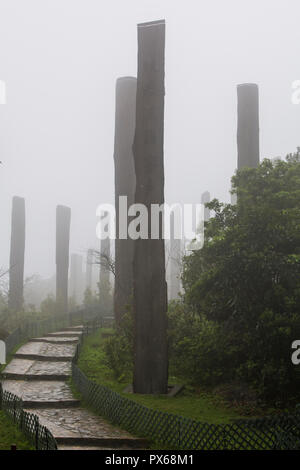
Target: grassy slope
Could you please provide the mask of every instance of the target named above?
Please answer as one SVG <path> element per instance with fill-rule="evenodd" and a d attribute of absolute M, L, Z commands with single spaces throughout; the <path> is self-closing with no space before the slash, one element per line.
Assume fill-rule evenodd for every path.
<path fill-rule="evenodd" d="M 17 425 L 14 425 L 11 419 L 6 416 L 4 412 L 0 410 L 0 450 L 10 450 L 12 444 L 15 444 L 19 450 L 34 450 L 34 446 L 28 441 L 22 432 L 18 429 Z M 13 355 L 24 343 L 18 344 L 7 358 L 7 364 L 0 365 L 0 373 L 12 359 Z"/>
<path fill-rule="evenodd" d="M 0 410 L 0 450 L 10 450 L 12 444 L 15 444 L 17 446 L 17 450 L 34 450 L 34 448 L 30 442 L 26 440 L 25 436 L 18 429 L 12 422 L 4 413 L 4 412 Z"/>
<path fill-rule="evenodd" d="M 105 353 L 103 350 L 103 340 L 100 333 L 105 330 L 100 330 L 95 333 L 85 338 L 78 364 L 81 370 L 92 380 L 98 383 L 109 387 L 127 397 L 149 407 L 177 414 L 210 423 L 228 423 L 232 419 L 241 417 L 235 410 L 228 408 L 221 399 L 202 391 L 197 393 L 192 388 L 187 388 L 177 396 L 172 398 L 164 396 L 154 396 L 134 394 L 127 394 L 123 393 L 125 386 L 129 384 L 129 379 L 125 379 L 120 382 L 115 379 L 112 372 L 105 363 Z M 174 377 L 170 377 L 170 383 L 181 383 Z"/>

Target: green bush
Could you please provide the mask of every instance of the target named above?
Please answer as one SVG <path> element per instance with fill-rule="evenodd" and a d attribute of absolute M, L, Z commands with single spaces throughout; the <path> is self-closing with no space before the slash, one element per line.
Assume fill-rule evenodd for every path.
<path fill-rule="evenodd" d="M 185 259 L 183 281 L 185 292 L 185 310 L 195 312 L 194 329 L 187 333 L 181 353 L 191 355 L 192 349 L 200 364 L 205 364 L 211 356 L 215 359 L 210 365 L 213 382 L 218 375 L 220 380 L 240 380 L 255 388 L 262 399 L 274 403 L 294 402 L 300 400 L 300 374 L 291 361 L 291 343 L 300 337 L 300 148 L 296 154 L 288 156 L 286 161 L 275 161 L 265 160 L 256 168 L 246 168 L 238 172 L 233 179 L 233 190 L 238 196 L 236 205 L 224 204 L 215 199 L 207 205 L 215 214 L 206 224 L 205 241 L 203 249 L 194 252 Z M 196 378 L 206 381 L 204 372 Z M 214 324 L 211 336 L 209 328 Z M 195 335 L 197 330 L 198 344 Z"/>

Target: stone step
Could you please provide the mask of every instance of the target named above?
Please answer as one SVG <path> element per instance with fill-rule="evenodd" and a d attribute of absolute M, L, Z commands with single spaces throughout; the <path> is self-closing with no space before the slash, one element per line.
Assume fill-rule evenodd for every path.
<path fill-rule="evenodd" d="M 77 331 L 60 331 L 62 332 L 57 332 L 49 333 L 45 336 L 50 337 L 70 337 L 79 338 L 82 336 L 82 332 L 81 331 L 75 332 Z"/>
<path fill-rule="evenodd" d="M 32 400 L 34 401 L 27 400 L 23 401 L 23 404 L 24 408 L 37 409 L 58 409 L 71 408 L 75 408 L 80 406 L 80 400 L 74 399 L 69 399 L 71 400 L 66 400 L 46 401 L 42 401 Z"/>
<path fill-rule="evenodd" d="M 42 342 L 56 344 L 74 344 L 78 343 L 78 338 L 73 336 L 74 337 L 61 337 L 57 336 L 53 337 L 50 336 L 46 336 L 44 337 L 33 338 L 29 341 L 32 342 Z"/>
<path fill-rule="evenodd" d="M 134 437 L 127 432 L 111 425 L 98 415 L 94 415 L 89 410 L 79 407 L 77 408 L 49 409 L 34 409 L 26 408 L 26 411 L 35 413 L 38 417 L 40 423 L 48 428 L 56 440 L 59 445 L 74 445 L 111 448 L 119 448 L 125 446 L 131 448 L 147 448 L 147 440 Z"/>
<path fill-rule="evenodd" d="M 56 362 L 71 362 L 74 356 L 51 356 L 45 355 L 31 354 L 15 353 L 13 358 L 22 359 L 27 359 L 35 361 L 39 361 Z"/>
<path fill-rule="evenodd" d="M 61 374 L 60 375 L 56 374 L 41 374 L 37 375 L 33 374 L 28 374 L 6 373 L 2 373 L 2 378 L 5 380 L 25 380 L 23 379 L 30 381 L 66 381 L 70 379 L 71 375 L 71 374 L 67 375 Z"/>
<path fill-rule="evenodd" d="M 63 359 L 70 361 L 74 355 L 76 351 L 76 344 L 57 344 L 50 342 L 35 341 L 27 343 L 19 348 L 14 357 L 22 359 L 37 360 L 46 360 L 52 361 L 56 359 L 58 361 L 63 361 Z"/>
<path fill-rule="evenodd" d="M 7 391 L 17 396 L 22 399 L 24 403 L 27 403 L 26 407 L 29 407 L 29 403 L 41 402 L 46 403 L 50 402 L 49 409 L 55 402 L 58 408 L 61 407 L 59 403 L 69 403 L 73 401 L 78 402 L 74 398 L 70 386 L 66 383 L 62 381 L 46 381 L 10 380 L 6 380 L 2 382 L 3 390 Z"/>
<path fill-rule="evenodd" d="M 85 327 L 83 325 L 79 325 L 79 326 L 68 327 L 67 330 L 68 331 L 84 331 Z"/>
<path fill-rule="evenodd" d="M 71 375 L 71 362 L 62 362 L 40 361 L 25 359 L 14 358 L 11 362 L 7 365 L 2 374 L 5 379 L 22 380 L 67 380 Z"/>
<path fill-rule="evenodd" d="M 147 449 L 148 444 L 146 439 L 138 438 L 128 438 L 130 439 L 122 438 L 118 438 L 108 437 L 104 438 L 92 437 L 56 437 L 56 441 L 59 446 L 69 446 L 92 447 L 96 447 L 104 449 Z"/>

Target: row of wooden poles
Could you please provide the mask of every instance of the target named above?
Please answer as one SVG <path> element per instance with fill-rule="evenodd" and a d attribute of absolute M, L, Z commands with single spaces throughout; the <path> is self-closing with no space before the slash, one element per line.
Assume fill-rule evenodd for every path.
<path fill-rule="evenodd" d="M 165 245 L 162 237 L 156 240 L 142 239 L 135 240 L 118 238 L 119 228 L 119 196 L 127 196 L 128 206 L 134 203 L 140 203 L 146 206 L 150 215 L 151 204 L 164 204 L 164 163 L 163 159 L 164 125 L 164 104 L 165 20 L 138 24 L 138 70 L 137 77 L 123 77 L 118 79 L 116 85 L 115 132 L 114 150 L 116 225 L 114 310 L 117 327 L 121 327 L 124 313 L 128 304 L 134 313 L 135 342 L 134 347 L 134 391 L 140 393 L 166 393 L 168 384 L 167 317 L 167 287 L 165 277 Z M 254 84 L 242 84 L 237 87 L 238 103 L 238 125 L 237 134 L 238 156 L 238 168 L 257 166 L 259 161 L 259 138 L 258 87 Z M 15 197 L 13 201 L 10 270 L 9 305 L 12 310 L 18 310 L 22 306 L 25 239 L 25 199 Z M 69 246 L 71 211 L 68 207 L 58 205 L 56 213 L 56 298 L 62 312 L 68 310 L 68 290 Z M 151 224 L 149 219 L 149 233 Z"/>

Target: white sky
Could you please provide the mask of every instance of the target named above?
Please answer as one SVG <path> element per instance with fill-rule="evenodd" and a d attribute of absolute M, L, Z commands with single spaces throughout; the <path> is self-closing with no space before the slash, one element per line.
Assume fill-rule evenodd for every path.
<path fill-rule="evenodd" d="M 114 101 L 115 80 L 120 76 L 136 74 L 136 23 L 164 18 L 166 22 L 166 96 L 165 119 L 165 158 L 166 198 L 168 202 L 199 202 L 202 191 L 209 190 L 213 197 L 228 201 L 230 180 L 236 165 L 236 84 L 246 82 L 259 83 L 260 96 L 261 157 L 283 156 L 300 146 L 300 107 L 291 103 L 291 83 L 300 78 L 299 46 L 300 42 L 300 4 L 298 0 L 220 0 L 214 1 L 180 0 L 0 0 L 0 79 L 5 80 L 7 89 L 7 105 L 0 105 L 0 159 L 5 163 L 0 169 L 0 205 L 1 219 L 0 242 L 0 266 L 7 267 L 9 256 L 11 199 L 13 195 L 25 196 L 27 213 L 26 274 L 39 273 L 44 276 L 52 275 L 55 268 L 55 209 L 57 204 L 66 204 L 72 208 L 71 251 L 80 252 L 95 244 L 96 208 L 99 203 L 113 202 L 113 181 Z"/>

